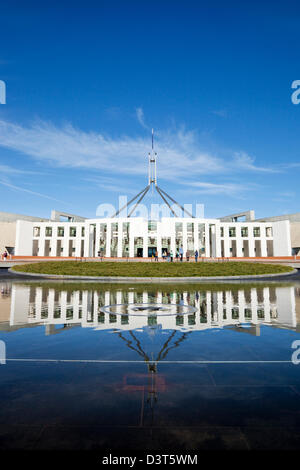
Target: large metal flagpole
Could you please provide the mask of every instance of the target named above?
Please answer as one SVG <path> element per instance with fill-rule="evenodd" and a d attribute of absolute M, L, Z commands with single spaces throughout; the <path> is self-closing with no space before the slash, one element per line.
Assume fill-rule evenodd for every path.
<path fill-rule="evenodd" d="M 157 182 L 157 173 L 156 160 L 157 154 L 154 150 L 154 131 L 152 128 L 152 151 L 148 155 L 148 185 L 120 209 L 112 216 L 113 218 L 118 216 L 122 211 L 130 206 L 133 202 L 137 200 L 134 206 L 129 213 L 128 217 L 130 217 L 136 208 L 141 202 L 150 189 L 150 187 L 154 188 L 162 199 L 167 205 L 171 211 L 174 217 L 179 217 L 171 206 L 166 198 L 168 198 L 174 203 L 185 213 L 190 217 L 195 218 L 192 214 L 162 189 L 158 187 Z"/>

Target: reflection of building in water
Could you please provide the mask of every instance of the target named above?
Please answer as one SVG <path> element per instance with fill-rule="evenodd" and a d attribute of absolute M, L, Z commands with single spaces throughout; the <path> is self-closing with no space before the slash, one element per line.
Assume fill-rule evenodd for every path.
<path fill-rule="evenodd" d="M 100 330 L 112 329 L 125 330 L 130 330 L 158 324 L 164 329 L 181 330 L 200 330 L 245 324 L 258 325 L 262 323 L 281 327 L 296 328 L 295 292 L 293 287 L 274 287 L 254 288 L 214 292 L 210 291 L 202 292 L 165 293 L 158 291 L 152 294 L 146 291 L 141 293 L 129 290 L 111 291 L 59 291 L 49 288 L 13 285 L 12 292 L 10 322 L 10 326 L 42 324 L 48 325 L 47 332 L 55 331 L 48 326 L 55 325 L 91 327 Z M 130 303 L 151 303 L 182 304 L 195 306 L 197 310 L 194 314 L 180 315 L 153 315 L 149 316 L 141 315 L 133 316 L 104 313 L 100 310 L 104 305 L 123 304 Z M 254 334 L 258 334 L 260 329 L 256 329 Z"/>
<path fill-rule="evenodd" d="M 0 286 L 0 323 L 9 321 L 11 308 L 10 307 L 11 303 L 10 299 L 11 291 L 11 287 L 10 283 L 2 282 Z"/>

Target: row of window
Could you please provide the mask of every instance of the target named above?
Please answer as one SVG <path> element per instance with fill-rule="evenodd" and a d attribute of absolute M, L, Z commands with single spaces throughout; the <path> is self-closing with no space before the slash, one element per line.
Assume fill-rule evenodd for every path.
<path fill-rule="evenodd" d="M 53 231 L 53 227 L 45 227 L 45 237 L 52 237 Z M 69 236 L 72 237 L 76 237 L 77 233 L 77 227 L 69 227 Z M 58 227 L 57 230 L 57 236 L 60 237 L 64 237 L 65 235 L 65 227 Z M 41 227 L 34 227 L 33 230 L 33 236 L 35 237 L 39 237 L 41 233 Z M 85 227 L 81 227 L 81 237 L 85 237 Z M 79 227 L 78 230 L 79 232 Z"/>
<path fill-rule="evenodd" d="M 256 237 L 260 237 L 261 235 L 261 228 L 259 227 L 253 227 L 253 236 Z M 229 227 L 229 237 L 236 237 L 237 229 L 237 227 Z M 249 235 L 248 231 L 249 233 L 248 227 L 241 227 L 241 237 L 248 237 Z M 266 227 L 265 229 L 265 233 L 266 237 L 272 237 L 273 235 L 272 227 Z M 224 227 L 220 227 L 220 236 L 224 238 Z"/>
<path fill-rule="evenodd" d="M 65 237 L 65 227 L 57 227 L 57 237 Z M 45 226 L 45 237 L 51 237 L 53 233 L 53 227 L 49 227 Z M 77 227 L 72 227 L 72 225 L 69 229 L 69 237 L 76 237 L 77 233 Z M 261 231 L 260 227 L 253 227 L 253 237 L 261 237 Z M 41 227 L 33 227 L 33 237 L 39 237 L 41 233 Z M 237 229 L 236 227 L 229 227 L 229 237 L 236 237 Z M 248 227 L 241 227 L 241 237 L 249 237 L 248 231 Z M 272 227 L 266 227 L 265 230 L 266 237 L 272 237 L 273 235 L 272 231 Z M 224 238 L 224 227 L 220 227 L 220 236 Z M 84 237 L 85 235 L 85 227 L 81 227 L 81 236 Z M 115 236 L 119 235 L 116 231 Z"/>

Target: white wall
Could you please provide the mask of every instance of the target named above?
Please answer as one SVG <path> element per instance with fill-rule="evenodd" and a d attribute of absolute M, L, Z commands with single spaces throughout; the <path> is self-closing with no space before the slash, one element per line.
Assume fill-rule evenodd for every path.
<path fill-rule="evenodd" d="M 273 231 L 273 235 L 274 243 L 273 241 L 274 252 L 274 256 L 291 256 L 292 253 L 291 246 L 290 223 L 288 220 L 285 221 L 272 222 Z"/>
<path fill-rule="evenodd" d="M 16 234 L 15 255 L 18 256 L 32 256 L 33 236 L 33 223 L 28 221 L 18 220 L 16 224 Z"/>
<path fill-rule="evenodd" d="M 15 247 L 16 229 L 16 222 L 2 222 L 1 220 L 0 225 L 0 254 L 1 254 L 5 251 L 5 247 L 7 246 L 11 247 Z"/>

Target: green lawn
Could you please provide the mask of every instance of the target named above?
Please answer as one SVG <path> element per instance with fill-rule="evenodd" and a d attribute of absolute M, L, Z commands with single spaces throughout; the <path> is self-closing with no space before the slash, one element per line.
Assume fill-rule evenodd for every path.
<path fill-rule="evenodd" d="M 289 272 L 293 269 L 286 266 L 247 262 L 172 262 L 157 263 L 153 262 L 108 262 L 104 261 L 100 262 L 68 261 L 50 261 L 16 266 L 12 269 L 20 272 L 66 275 L 89 276 L 152 277 L 185 277 L 230 276 L 266 274 Z"/>

